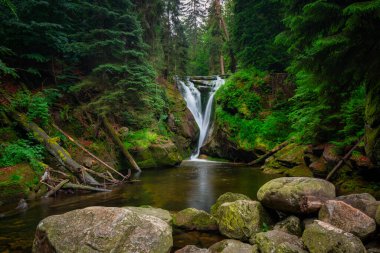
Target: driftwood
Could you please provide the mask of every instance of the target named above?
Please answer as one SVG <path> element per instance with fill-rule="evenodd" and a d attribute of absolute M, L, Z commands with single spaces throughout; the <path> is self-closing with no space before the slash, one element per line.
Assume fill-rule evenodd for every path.
<path fill-rule="evenodd" d="M 285 141 L 277 146 L 273 149 L 267 153 L 261 156 L 257 159 L 247 164 L 250 166 L 256 165 L 261 163 L 263 162 L 269 157 L 273 155 L 282 149 L 290 143 L 287 141 Z"/>
<path fill-rule="evenodd" d="M 89 151 L 78 142 L 73 139 L 73 138 L 58 127 L 57 125 L 53 124 L 52 125 L 52 126 L 64 135 L 72 142 L 85 152 L 91 156 L 93 158 L 99 162 L 107 168 L 117 174 L 124 179 L 126 179 L 126 177 L 115 169 L 110 166 L 103 161 L 99 158 Z"/>
<path fill-rule="evenodd" d="M 134 169 L 139 172 L 141 171 L 141 170 L 138 165 L 130 154 L 128 150 L 127 150 L 110 123 L 108 122 L 107 118 L 103 117 L 102 118 L 102 122 L 107 131 L 107 132 L 112 139 L 113 141 L 118 147 L 124 156 L 128 161 L 132 167 Z"/>
<path fill-rule="evenodd" d="M 55 138 L 51 138 L 45 131 L 36 124 L 34 122 L 30 122 L 25 115 L 21 113 L 13 112 L 13 117 L 26 131 L 31 133 L 35 139 L 45 146 L 49 153 L 55 157 L 62 165 L 75 175 L 80 178 L 83 183 L 95 185 L 99 185 L 99 183 L 90 175 L 86 172 L 85 167 L 76 162 L 64 148 L 60 146 Z"/>
<path fill-rule="evenodd" d="M 352 153 L 363 140 L 364 138 L 364 136 L 363 135 L 358 141 L 349 151 L 339 162 L 331 171 L 328 175 L 327 174 L 326 180 L 330 180 L 330 179 L 334 174 L 346 161 L 351 155 Z"/>
<path fill-rule="evenodd" d="M 103 192 L 111 192 L 111 190 L 103 188 L 92 187 L 90 186 L 78 184 L 68 183 L 67 183 L 62 186 L 63 189 L 67 189 L 84 190 L 88 191 Z"/>
<path fill-rule="evenodd" d="M 70 181 L 67 179 L 62 181 L 57 185 L 44 195 L 44 198 L 47 198 L 53 195 L 54 194 L 60 189 L 67 183 Z"/>

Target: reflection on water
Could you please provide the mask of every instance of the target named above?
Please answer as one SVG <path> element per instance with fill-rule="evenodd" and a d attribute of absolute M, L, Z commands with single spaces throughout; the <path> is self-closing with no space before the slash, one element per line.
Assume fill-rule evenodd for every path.
<path fill-rule="evenodd" d="M 29 203 L 30 207 L 26 212 L 10 217 L 0 219 L 0 252 L 30 252 L 36 226 L 41 219 L 50 215 L 59 214 L 75 209 L 91 206 L 129 206 L 149 205 L 166 209 L 172 211 L 178 211 L 188 207 L 192 207 L 208 211 L 219 195 L 229 191 L 243 193 L 255 200 L 257 191 L 261 185 L 273 178 L 273 176 L 262 174 L 258 169 L 235 167 L 225 163 L 211 163 L 187 161 L 177 168 L 161 169 L 145 171 L 139 176 L 141 182 L 120 187 L 109 193 L 101 193 L 81 195 L 60 196 L 56 198 L 45 199 Z M 195 236 L 190 233 L 187 238 L 191 238 Z M 185 243 L 178 239 L 178 245 Z M 177 238 L 184 238 L 175 236 L 175 245 Z M 211 237 L 202 236 L 206 239 Z"/>

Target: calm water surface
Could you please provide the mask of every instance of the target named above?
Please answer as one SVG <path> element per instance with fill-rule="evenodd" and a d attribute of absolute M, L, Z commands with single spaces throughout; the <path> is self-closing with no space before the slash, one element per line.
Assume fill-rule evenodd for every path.
<path fill-rule="evenodd" d="M 0 252 L 29 252 L 33 240 L 35 229 L 40 220 L 50 215 L 59 214 L 75 209 L 91 206 L 116 206 L 114 207 L 149 205 L 173 211 L 178 211 L 188 207 L 192 207 L 209 211 L 211 206 L 221 194 L 229 191 L 245 194 L 256 200 L 256 194 L 261 185 L 275 177 L 263 174 L 260 170 L 254 168 L 238 167 L 221 163 L 185 161 L 180 167 L 174 168 L 151 170 L 147 170 L 136 177 L 142 181 L 114 189 L 111 193 L 98 193 L 94 194 L 61 196 L 29 203 L 30 207 L 26 212 L 0 219 Z M 200 246 L 207 247 L 216 241 L 223 239 L 218 235 L 212 235 L 204 233 L 176 231 L 174 237 L 175 248 L 190 244 L 196 244 Z M 0 213 L 4 211 L 0 209 Z"/>

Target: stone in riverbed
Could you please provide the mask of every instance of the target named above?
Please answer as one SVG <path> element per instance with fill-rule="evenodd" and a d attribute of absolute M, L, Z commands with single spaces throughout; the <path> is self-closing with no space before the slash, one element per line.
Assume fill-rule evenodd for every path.
<path fill-rule="evenodd" d="M 370 217 L 375 219 L 376 211 L 378 207 L 379 205 L 380 207 L 380 202 L 376 201 L 376 200 L 371 194 L 367 193 L 363 193 L 359 194 L 353 194 L 341 196 L 337 197 L 336 199 L 344 202 L 350 205 L 355 208 L 359 209 Z"/>
<path fill-rule="evenodd" d="M 244 243 L 240 241 L 232 239 L 227 239 L 216 243 L 209 248 L 209 252 L 212 253 L 259 253 L 257 246 Z"/>
<path fill-rule="evenodd" d="M 329 182 L 321 179 L 305 177 L 293 177 L 291 178 L 283 177 L 281 178 L 273 179 L 262 186 L 259 190 L 257 194 L 258 199 L 263 205 L 276 210 L 293 213 L 302 213 L 301 205 L 300 201 L 304 196 L 325 199 L 331 199 L 335 198 L 335 186 Z"/>
<path fill-rule="evenodd" d="M 127 209 L 111 207 L 88 207 L 88 208 L 71 211 L 61 215 L 56 215 L 48 217 L 41 221 L 37 227 L 35 238 L 33 245 L 33 252 L 112 252 L 116 253 L 120 252 L 133 253 L 137 252 L 168 253 L 173 244 L 172 231 L 170 226 L 162 220 L 152 216 L 139 214 Z"/>
<path fill-rule="evenodd" d="M 286 233 L 282 231 L 276 230 L 271 230 L 273 231 L 264 232 L 256 234 L 250 241 L 252 243 L 256 243 L 258 246 L 261 253 L 270 253 L 274 252 L 279 253 L 307 253 L 303 244 L 301 240 L 297 236 Z"/>
<path fill-rule="evenodd" d="M 295 216 L 290 216 L 285 219 L 279 222 L 274 226 L 274 230 L 277 230 L 285 232 L 292 235 L 301 236 L 302 234 L 302 227 L 301 222 L 299 218 Z"/>
<path fill-rule="evenodd" d="M 256 201 L 246 200 L 239 200 L 234 202 L 229 202 L 222 204 L 219 208 L 219 217 L 218 221 L 219 227 L 219 231 L 224 235 L 230 238 L 237 239 L 245 241 L 255 234 L 262 231 L 263 227 L 272 223 L 270 218 L 264 209 L 260 202 Z"/>
<path fill-rule="evenodd" d="M 344 231 L 329 224 L 322 221 L 317 220 L 312 224 L 307 226 L 303 234 L 302 239 L 305 245 L 310 252 L 311 253 L 330 253 L 334 252 L 355 253 L 365 253 L 366 249 L 360 239 L 350 233 Z"/>
<path fill-rule="evenodd" d="M 361 211 L 349 205 L 342 201 L 333 200 L 329 200 L 323 205 L 319 212 L 319 220 L 326 222 L 332 225 L 345 231 L 353 234 L 361 238 L 365 238 L 376 230 L 376 224 L 374 220 L 370 217 Z"/>
<path fill-rule="evenodd" d="M 210 213 L 215 217 L 219 216 L 218 215 L 218 210 L 221 205 L 228 202 L 233 202 L 239 200 L 252 200 L 247 196 L 242 194 L 236 193 L 227 192 L 227 193 L 222 194 L 217 200 L 215 204 L 211 206 Z"/>
<path fill-rule="evenodd" d="M 183 248 L 176 251 L 174 252 L 177 253 L 209 253 L 211 252 L 207 249 L 205 249 L 199 248 L 194 245 L 188 245 Z"/>
<path fill-rule="evenodd" d="M 191 230 L 207 231 L 208 230 L 216 230 L 218 229 L 218 225 L 216 219 L 212 216 L 206 212 L 202 210 L 198 210 L 194 208 L 188 208 L 179 212 L 173 216 L 173 223 L 175 226 Z"/>
<path fill-rule="evenodd" d="M 149 206 L 142 206 L 140 207 L 122 207 L 124 208 L 132 211 L 138 214 L 141 214 L 153 216 L 161 219 L 169 224 L 172 224 L 172 217 L 169 211 L 160 208 L 156 208 Z"/>

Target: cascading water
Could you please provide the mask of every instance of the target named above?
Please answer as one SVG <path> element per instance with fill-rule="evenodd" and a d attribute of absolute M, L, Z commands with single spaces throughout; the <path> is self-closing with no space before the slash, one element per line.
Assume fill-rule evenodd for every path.
<path fill-rule="evenodd" d="M 187 82 L 179 81 L 177 82 L 181 93 L 187 104 L 187 106 L 193 115 L 198 126 L 200 130 L 200 132 L 196 151 L 192 154 L 191 159 L 197 159 L 200 153 L 200 150 L 207 136 L 209 129 L 211 120 L 214 98 L 216 91 L 223 85 L 225 81 L 218 76 L 217 79 L 209 82 L 206 87 L 208 88 L 207 91 L 202 92 L 196 87 L 194 83 L 189 80 L 185 81 Z"/>

